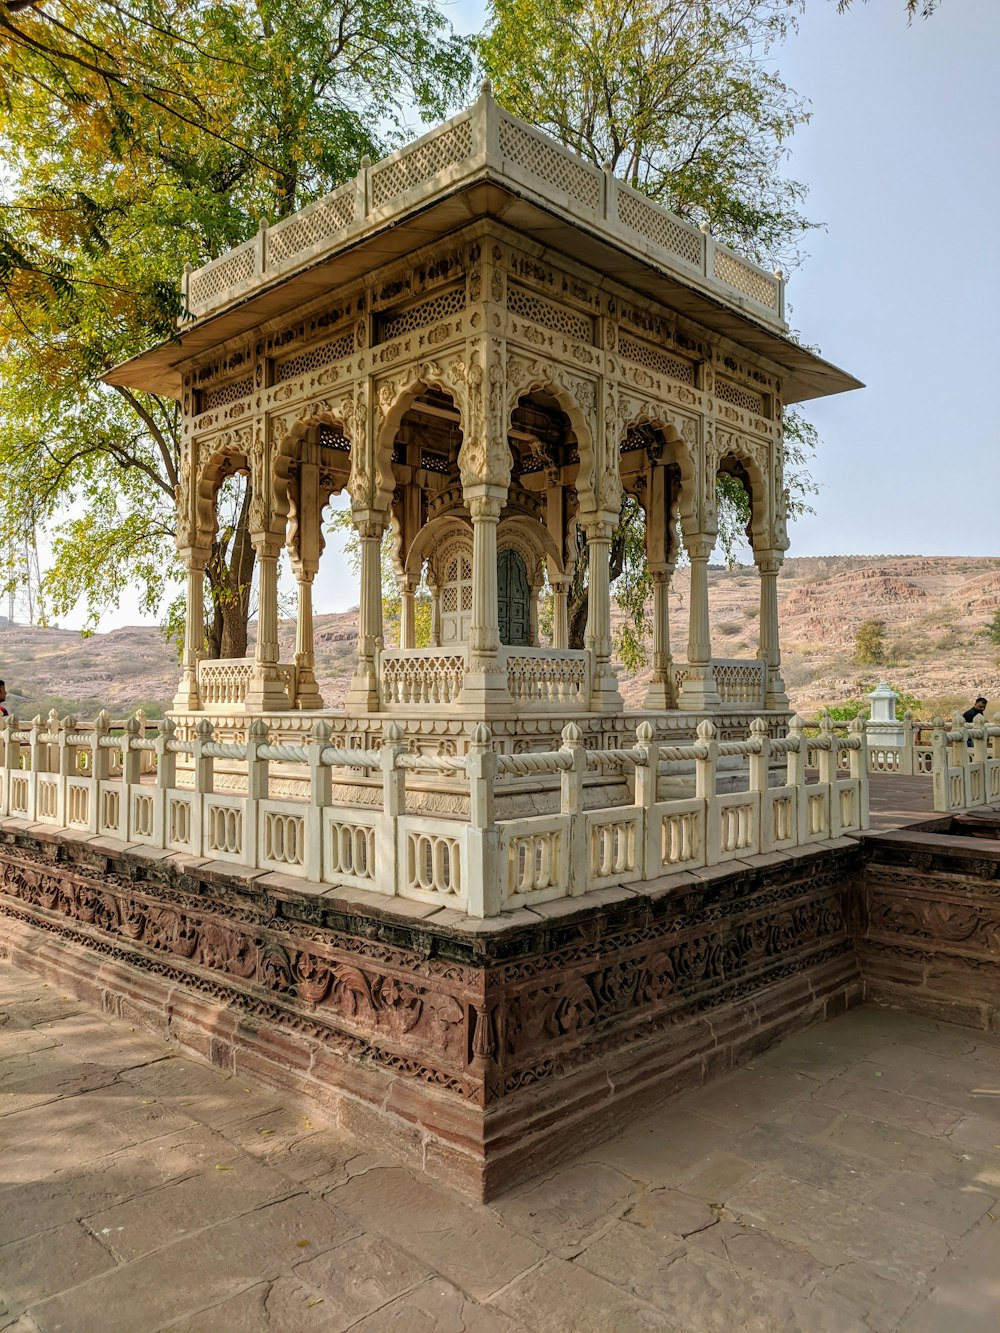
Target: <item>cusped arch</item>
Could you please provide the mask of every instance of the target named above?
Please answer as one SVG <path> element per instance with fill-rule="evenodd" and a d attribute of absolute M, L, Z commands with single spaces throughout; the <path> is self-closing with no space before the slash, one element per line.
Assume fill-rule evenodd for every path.
<path fill-rule="evenodd" d="M 349 444 L 350 474 L 346 488 L 351 494 L 356 452 L 349 412 L 345 409 L 339 413 L 327 410 L 300 418 L 282 436 L 275 448 L 271 464 L 271 510 L 273 523 L 278 534 L 283 532 L 293 506 L 290 490 L 290 480 L 296 463 L 301 459 L 303 443 L 319 443 L 320 430 L 324 425 L 336 429 Z"/>
<path fill-rule="evenodd" d="M 758 450 L 741 435 L 734 432 L 726 432 L 718 437 L 715 461 L 714 473 L 729 471 L 727 464 L 735 463 L 737 468 L 733 470 L 736 475 L 745 474 L 745 485 L 749 492 L 751 511 L 750 537 L 754 549 L 772 545 L 770 534 L 772 509 L 769 485 L 769 470 L 762 467 Z"/>
<path fill-rule="evenodd" d="M 565 571 L 559 546 L 544 526 L 527 518 L 515 515 L 502 520 L 498 530 L 497 543 L 498 554 L 508 548 L 518 550 L 531 574 L 530 582 L 536 586 L 545 560 L 551 561 L 561 576 Z"/>
<path fill-rule="evenodd" d="M 698 476 L 697 459 L 692 455 L 691 447 L 682 430 L 683 422 L 679 425 L 661 405 L 644 403 L 632 409 L 624 419 L 621 439 L 625 437 L 630 430 L 644 426 L 658 430 L 663 437 L 665 448 L 664 459 L 678 467 L 681 479 L 679 506 L 681 521 L 686 530 L 694 530 L 698 523 Z M 616 444 L 616 449 L 620 448 L 620 439 Z"/>
<path fill-rule="evenodd" d="M 520 401 L 533 393 L 542 392 L 553 398 L 569 420 L 576 439 L 579 458 L 576 487 L 581 513 L 592 513 L 605 507 L 607 497 L 601 494 L 592 418 L 588 419 L 585 408 L 559 380 L 554 368 L 535 366 L 518 380 L 509 380 L 506 402 L 506 426 L 510 429 L 513 414 Z"/>
<path fill-rule="evenodd" d="M 195 489 L 195 545 L 207 550 L 211 547 L 217 528 L 217 498 L 220 487 L 229 477 L 239 475 L 252 476 L 251 451 L 244 440 L 222 437 L 211 444 L 200 461 Z"/>
<path fill-rule="evenodd" d="M 432 519 L 422 527 L 403 560 L 403 573 L 406 578 L 415 581 L 419 578 L 423 562 L 437 552 L 443 552 L 454 543 L 457 538 L 467 538 L 470 543 L 472 539 L 471 521 L 451 510 Z"/>
<path fill-rule="evenodd" d="M 435 363 L 427 363 L 415 368 L 405 381 L 388 380 L 381 383 L 377 391 L 378 410 L 374 444 L 375 482 L 374 508 L 384 512 L 389 509 L 395 487 L 392 460 L 395 440 L 404 416 L 424 390 L 434 389 L 446 394 L 452 399 L 459 414 L 459 424 L 464 438 L 467 418 L 467 402 L 464 384 L 445 367 Z"/>

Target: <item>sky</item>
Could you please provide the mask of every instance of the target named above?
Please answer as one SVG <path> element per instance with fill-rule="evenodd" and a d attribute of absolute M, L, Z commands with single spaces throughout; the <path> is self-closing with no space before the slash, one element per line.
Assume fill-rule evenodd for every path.
<path fill-rule="evenodd" d="M 995 303 L 1000 291 L 1000 245 L 994 237 L 1000 209 L 1000 81 L 995 70 L 1000 50 L 1000 0 L 943 0 L 933 17 L 907 25 L 904 0 L 855 0 L 848 14 L 838 15 L 834 0 L 808 0 L 797 34 L 770 58 L 787 83 L 809 101 L 812 117 L 793 139 L 787 173 L 810 187 L 804 212 L 824 226 L 806 236 L 804 262 L 789 278 L 786 295 L 792 325 L 829 360 L 861 379 L 868 387 L 807 406 L 822 441 L 811 472 L 820 487 L 814 508 L 790 526 L 790 556 L 840 554 L 1000 555 L 998 428 L 990 407 L 1000 359 L 1000 335 Z M 317 576 L 314 599 L 316 613 L 344 610 L 357 603 L 357 581 L 331 540 Z M 473 0 L 443 5 L 456 30 L 470 32 L 483 26 L 483 8 Z M 140 622 L 134 599 L 128 598 L 100 628 Z"/>

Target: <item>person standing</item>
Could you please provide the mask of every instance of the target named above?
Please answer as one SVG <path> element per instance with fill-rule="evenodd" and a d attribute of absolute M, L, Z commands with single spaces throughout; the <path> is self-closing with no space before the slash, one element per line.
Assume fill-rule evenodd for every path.
<path fill-rule="evenodd" d="M 6 689 L 4 681 L 0 679 L 0 716 L 7 716 L 9 712 L 5 702 L 6 700 Z"/>
<path fill-rule="evenodd" d="M 981 696 L 976 698 L 972 707 L 967 710 L 962 714 L 965 724 L 977 724 L 980 720 L 985 711 L 988 702 L 986 698 Z"/>

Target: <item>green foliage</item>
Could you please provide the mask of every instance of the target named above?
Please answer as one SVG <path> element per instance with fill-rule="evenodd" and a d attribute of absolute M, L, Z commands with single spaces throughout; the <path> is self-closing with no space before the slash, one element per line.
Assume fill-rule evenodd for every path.
<path fill-rule="evenodd" d="M 599 166 L 606 163 L 633 187 L 695 223 L 707 222 L 721 238 L 763 261 L 790 263 L 797 257 L 797 240 L 810 225 L 799 210 L 805 187 L 783 176 L 787 140 L 809 116 L 801 99 L 783 82 L 773 63 L 773 51 L 794 24 L 801 0 L 715 0 L 710 4 L 672 0 L 490 0 L 487 32 L 476 44 L 499 101 L 513 113 L 533 123 Z"/>
<path fill-rule="evenodd" d="M 990 642 L 1000 647 L 1000 608 L 998 608 L 994 614 L 987 628 L 987 636 Z"/>
<path fill-rule="evenodd" d="M 860 665 L 879 665 L 885 661 L 885 620 L 871 619 L 861 623 L 855 638 L 855 660 Z"/>
<path fill-rule="evenodd" d="M 93 625 L 129 585 L 138 585 L 144 610 L 154 610 L 177 590 L 179 573 L 172 542 L 179 450 L 177 408 L 167 399 L 105 387 L 99 375 L 151 343 L 172 335 L 179 310 L 178 279 L 186 260 L 200 265 L 251 235 L 260 216 L 283 217 L 355 174 L 362 154 L 379 155 L 403 139 L 408 107 L 437 120 L 463 96 L 472 65 L 467 46 L 427 0 L 228 0 L 207 6 L 194 0 L 140 0 L 131 7 L 104 0 L 85 6 L 15 3 L 0 3 L 0 98 L 6 121 L 0 148 L 5 200 L 0 210 L 0 349 L 5 371 L 0 394 L 0 459 L 6 479 L 0 499 L 0 545 L 18 541 L 36 523 L 54 537 L 54 556 L 43 578 L 53 612 L 64 615 L 82 598 Z M 232 609 L 246 617 L 250 571 L 237 530 L 232 531 L 211 577 L 213 650 L 237 634 Z"/>

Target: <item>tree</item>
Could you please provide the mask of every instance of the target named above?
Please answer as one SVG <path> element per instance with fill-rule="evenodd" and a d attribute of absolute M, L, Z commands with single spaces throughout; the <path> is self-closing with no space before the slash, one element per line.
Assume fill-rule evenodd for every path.
<path fill-rule="evenodd" d="M 884 620 L 871 619 L 862 623 L 857 632 L 855 640 L 855 660 L 860 665 L 881 665 L 885 660 L 885 635 L 886 625 Z"/>
<path fill-rule="evenodd" d="M 994 614 L 986 631 L 989 641 L 995 645 L 1000 646 L 1000 608 L 998 608 Z"/>
<path fill-rule="evenodd" d="M 762 59 L 786 36 L 802 6 L 798 0 L 598 0 L 490 0 L 488 31 L 476 44 L 500 102 L 596 164 L 606 163 L 632 186 L 693 223 L 708 223 L 718 236 L 764 264 L 790 266 L 798 261 L 798 241 L 812 225 L 799 210 L 806 188 L 782 174 L 787 140 L 808 117 L 802 101 Z M 626 499 L 610 554 L 616 600 L 629 617 L 616 646 L 627 666 L 641 665 L 649 590 L 640 507 Z M 790 517 L 809 510 L 808 496 L 816 490 L 807 470 L 817 433 L 800 413 L 785 415 L 786 463 Z M 723 475 L 718 480 L 719 544 L 731 560 L 750 520 L 750 500 L 738 479 Z M 587 612 L 587 560 L 582 546 L 570 594 L 570 644 L 581 647 Z"/>
<path fill-rule="evenodd" d="M 939 0 L 906 0 L 906 10 L 908 22 L 912 22 L 918 16 L 925 19 L 930 17 L 937 9 Z M 843 13 L 850 9 L 853 0 L 837 0 L 838 12 Z M 868 0 L 863 0 L 864 4 Z"/>
<path fill-rule="evenodd" d="M 471 64 L 467 49 L 427 0 L 297 0 L 235 0 L 206 6 L 194 0 L 138 0 L 135 5 L 0 2 L 0 91 L 7 117 L 0 154 L 9 191 L 0 212 L 0 347 L 5 371 L 0 396 L 0 455 L 7 483 L 0 498 L 0 541 L 40 521 L 54 534 L 54 559 L 45 583 L 56 615 L 84 598 L 93 624 L 129 583 L 139 582 L 146 610 L 159 606 L 177 572 L 171 544 L 179 423 L 173 402 L 102 385 L 101 372 L 172 332 L 179 305 L 176 280 L 186 260 L 202 263 L 247 238 L 260 216 L 283 217 L 353 175 L 362 154 L 379 155 L 403 136 L 406 107 L 438 119 L 461 97 Z M 247 540 L 245 487 L 220 529 L 208 570 L 214 650 L 243 655 L 253 557 Z"/>
<path fill-rule="evenodd" d="M 798 210 L 806 189 L 781 173 L 786 143 L 797 126 L 809 118 L 803 103 L 764 59 L 788 32 L 801 5 L 797 0 L 570 0 L 490 0 L 489 28 L 477 46 L 500 103 L 599 165 L 606 163 L 631 185 L 690 221 L 708 224 L 723 239 L 762 261 L 789 263 L 796 257 L 795 242 L 811 225 Z"/>

